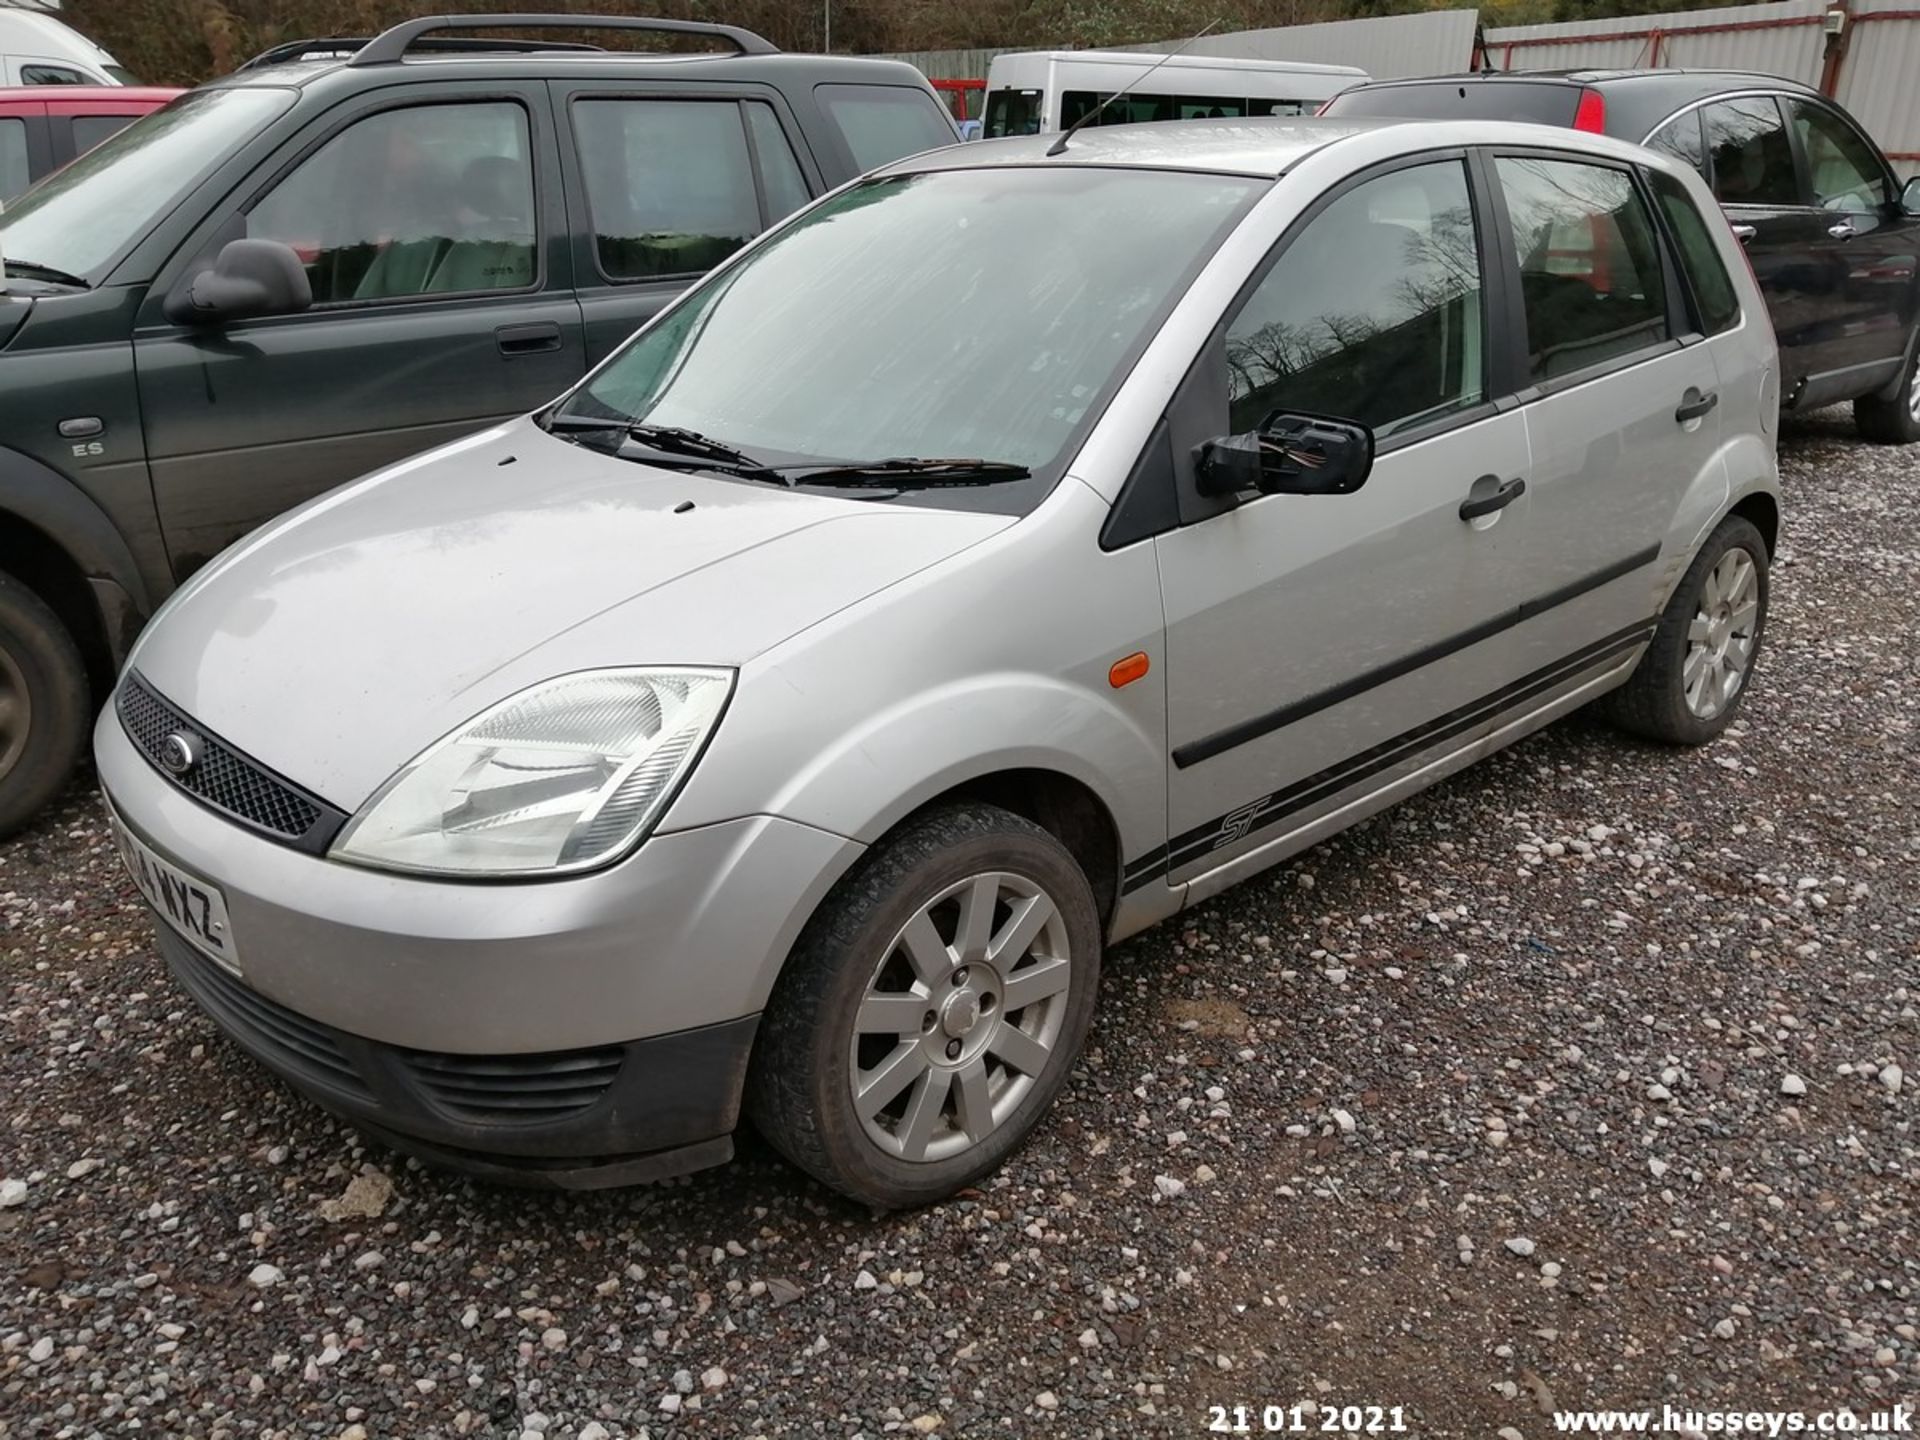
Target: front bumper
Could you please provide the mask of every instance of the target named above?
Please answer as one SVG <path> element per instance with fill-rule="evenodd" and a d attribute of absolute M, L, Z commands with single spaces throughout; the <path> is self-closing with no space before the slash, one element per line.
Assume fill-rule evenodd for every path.
<path fill-rule="evenodd" d="M 156 917 L 157 945 L 176 981 L 238 1046 L 317 1104 L 350 1120 L 376 1138 L 444 1167 L 511 1183 L 575 1190 L 653 1181 L 729 1160 L 757 1017 L 616 1045 L 563 1052 L 488 1056 L 438 1054 L 394 1046 L 333 1029 L 278 1005 L 213 963 Z"/>

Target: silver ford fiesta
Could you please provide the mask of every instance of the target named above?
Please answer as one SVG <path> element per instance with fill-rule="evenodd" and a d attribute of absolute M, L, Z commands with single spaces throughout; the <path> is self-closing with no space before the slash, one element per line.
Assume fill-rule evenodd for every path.
<path fill-rule="evenodd" d="M 142 636 L 94 742 L 119 841 L 177 982 L 259 1062 L 368 1133 L 447 1165 L 518 1182 L 586 1188 L 640 1181 L 726 1160 L 743 1113 L 800 1168 L 876 1207 L 927 1203 L 990 1172 L 1039 1120 L 1073 1068 L 1095 1008 L 1102 950 L 1592 700 L 1639 735 L 1699 744 L 1727 726 L 1755 673 L 1777 526 L 1775 344 L 1742 252 L 1695 175 L 1648 151 L 1570 131 L 1488 123 L 1364 124 L 1300 121 L 1122 126 L 953 148 L 899 163 L 824 198 L 713 272 L 558 403 L 375 474 L 286 516 L 207 565 Z"/>

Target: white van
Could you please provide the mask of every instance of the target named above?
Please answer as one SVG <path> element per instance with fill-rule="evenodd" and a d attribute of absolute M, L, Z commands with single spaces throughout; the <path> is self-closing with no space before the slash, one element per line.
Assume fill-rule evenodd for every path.
<path fill-rule="evenodd" d="M 1004 54 L 990 64 L 982 133 L 985 139 L 1064 130 L 1112 96 L 1126 92 L 1089 123 L 1107 125 L 1186 119 L 1285 116 L 1309 113 L 1341 91 L 1370 78 L 1358 67 L 1206 56 L 1084 50 Z"/>
<path fill-rule="evenodd" d="M 134 77 L 117 64 L 112 55 L 51 15 L 9 6 L 0 0 L 0 83 L 9 86 L 34 85 L 120 85 L 136 83 Z"/>

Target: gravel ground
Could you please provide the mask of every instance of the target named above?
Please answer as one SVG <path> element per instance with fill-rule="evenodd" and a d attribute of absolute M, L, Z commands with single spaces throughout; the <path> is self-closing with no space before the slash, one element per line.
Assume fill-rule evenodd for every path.
<path fill-rule="evenodd" d="M 417 1169 L 291 1096 L 221 1039 L 167 982 L 88 787 L 0 854 L 0 1022 L 0 1436 L 635 1437 L 940 1435 L 1199 1436 L 1213 1404 L 1399 1405 L 1415 1435 L 1544 1436 L 1554 1406 L 1879 1408 L 1920 1395 L 1915 1109 L 1920 1083 L 1920 807 L 1913 775 L 1920 643 L 1920 455 L 1859 446 L 1838 414 L 1793 426 L 1782 449 L 1789 515 L 1762 678 L 1736 732 L 1698 753 L 1631 744 L 1579 716 L 1112 954 L 1092 1046 L 1058 1109 L 1006 1172 L 961 1200 L 914 1215 L 874 1218 L 806 1182 L 749 1140 L 733 1167 L 646 1190 L 574 1198 L 496 1191 Z"/>

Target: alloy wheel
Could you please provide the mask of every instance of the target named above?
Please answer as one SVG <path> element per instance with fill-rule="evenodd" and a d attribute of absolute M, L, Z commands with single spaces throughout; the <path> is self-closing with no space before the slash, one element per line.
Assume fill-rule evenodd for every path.
<path fill-rule="evenodd" d="M 1729 549 L 1706 576 L 1697 611 L 1688 629 L 1688 651 L 1681 676 L 1686 705 L 1701 720 L 1714 720 L 1730 706 L 1743 687 L 1758 637 L 1760 607 L 1758 570 L 1747 550 L 1737 547 Z"/>
<path fill-rule="evenodd" d="M 1074 978 L 1067 926 L 1054 900 L 1030 878 L 1008 872 L 987 872 L 952 884 L 922 906 L 891 940 L 869 979 L 855 1017 L 850 1072 L 855 1110 L 868 1137 L 886 1152 L 909 1162 L 946 1160 L 983 1142 L 1014 1114 L 1049 1064 L 1063 1028 Z"/>
<path fill-rule="evenodd" d="M 1913 364 L 1907 395 L 1907 401 L 1910 417 L 1920 423 L 1920 359 Z"/>

